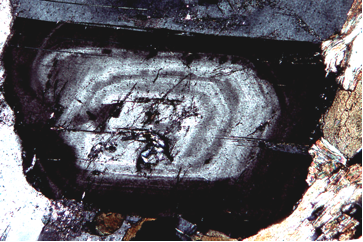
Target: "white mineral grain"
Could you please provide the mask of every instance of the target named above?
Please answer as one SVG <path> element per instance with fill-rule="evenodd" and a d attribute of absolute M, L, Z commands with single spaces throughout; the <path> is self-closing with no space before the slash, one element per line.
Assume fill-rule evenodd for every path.
<path fill-rule="evenodd" d="M 10 240 L 18 241 L 37 240 L 40 233 L 44 225 L 42 221 L 43 216 L 49 205 L 48 199 L 38 192 L 28 184 L 23 174 L 22 168 L 21 149 L 18 136 L 14 132 L 13 126 L 14 122 L 14 117 L 12 111 L 5 102 L 1 92 L 0 97 L 1 110 L 0 111 L 0 240 Z M 0 54 L 2 53 L 4 46 L 9 35 L 12 18 L 9 0 L 0 0 Z M 1 62 L 0 69 L 0 85 L 2 85 L 4 77 L 4 69 Z"/>

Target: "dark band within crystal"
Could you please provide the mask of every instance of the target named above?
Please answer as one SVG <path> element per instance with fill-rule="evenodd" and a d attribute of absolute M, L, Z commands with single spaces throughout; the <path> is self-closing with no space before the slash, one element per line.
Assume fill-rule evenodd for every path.
<path fill-rule="evenodd" d="M 153 216 L 177 213 L 195 223 L 203 221 L 228 232 L 247 234 L 274 221 L 289 212 L 304 190 L 309 157 L 302 155 L 310 141 L 310 132 L 315 129 L 321 111 L 314 111 L 322 91 L 326 85 L 323 66 L 315 55 L 319 46 L 306 43 L 264 41 L 204 36 L 189 37 L 155 32 L 145 33 L 69 24 L 60 25 L 18 18 L 14 24 L 14 32 L 4 58 L 7 75 L 5 86 L 5 97 L 16 113 L 16 130 L 22 140 L 24 167 L 28 181 L 49 198 L 72 198 L 115 211 Z M 248 232 L 235 229 L 242 224 L 253 227 Z M 151 42 L 158 49 L 150 48 Z"/>
<path fill-rule="evenodd" d="M 160 1 L 148 0 L 127 1 L 123 0 L 90 0 L 86 1 L 80 0 L 12 0 L 20 3 L 16 9 L 19 17 L 56 22 L 71 22 L 102 26 L 112 26 L 118 28 L 133 29 L 137 31 L 147 31 L 151 29 L 166 29 L 176 31 L 187 35 L 193 33 L 222 36 L 229 36 L 259 38 L 282 40 L 317 42 L 328 38 L 335 33 L 340 31 L 353 0 L 307 1 L 281 0 L 167 0 Z M 104 49 L 103 54 L 109 53 L 109 49 Z"/>

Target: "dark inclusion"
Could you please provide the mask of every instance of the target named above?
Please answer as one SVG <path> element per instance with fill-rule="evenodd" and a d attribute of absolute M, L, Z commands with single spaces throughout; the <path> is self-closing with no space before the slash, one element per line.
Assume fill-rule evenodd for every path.
<path fill-rule="evenodd" d="M 137 159 L 137 164 L 136 162 L 137 170 L 137 171 L 141 171 L 144 168 L 149 169 L 153 166 L 158 164 L 161 160 L 159 155 L 163 155 L 168 159 L 169 163 L 173 161 L 173 158 L 170 153 L 169 147 L 169 143 L 167 138 L 157 134 L 158 133 L 152 132 L 148 132 L 143 135 L 144 140 L 145 138 L 146 145 L 144 149 L 142 151 Z"/>
<path fill-rule="evenodd" d="M 130 132 L 126 131 L 118 133 L 116 136 L 122 135 L 119 133 L 123 132 L 121 140 L 132 140 L 144 143 L 146 144 L 144 149 L 140 153 L 136 163 L 137 171 L 141 171 L 144 167 L 149 170 L 154 166 L 158 164 L 161 160 L 160 155 L 165 156 L 170 163 L 174 160 L 170 153 L 169 143 L 169 139 L 153 131 L 143 130 L 133 130 Z M 117 144 L 110 139 L 109 141 L 105 142 L 101 142 L 97 144 L 92 147 L 90 152 L 87 157 L 92 161 L 98 158 L 101 153 L 105 151 L 108 151 L 112 153 L 116 152 L 117 148 Z"/>
<path fill-rule="evenodd" d="M 123 106 L 123 102 L 119 103 L 113 104 L 111 109 L 110 110 L 110 117 L 117 118 L 119 117 Z"/>
<path fill-rule="evenodd" d="M 117 143 L 113 141 L 118 136 L 122 136 L 120 139 L 124 141 L 128 141 L 133 140 L 139 142 L 145 143 L 145 146 L 140 153 L 136 161 L 136 166 L 138 173 L 144 169 L 151 171 L 152 167 L 157 165 L 162 160 L 168 159 L 168 164 L 174 160 L 170 152 L 170 140 L 165 136 L 155 131 L 144 129 L 129 129 L 118 132 L 106 142 L 100 142 L 92 147 L 88 157 L 92 161 L 98 158 L 101 153 L 105 151 L 113 153 L 117 151 Z M 151 103 L 150 108 L 145 113 L 145 119 L 144 124 L 158 124 L 159 120 L 157 118 L 160 113 L 157 108 L 159 104 L 164 103 L 170 105 L 175 109 L 177 105 L 181 103 L 181 100 L 172 100 L 165 98 L 149 98 L 139 97 L 132 102 L 137 103 Z M 101 113 L 108 113 L 106 120 L 113 118 L 119 118 L 125 101 L 121 101 L 110 105 L 103 105 Z M 185 109 L 180 118 L 185 118 L 190 116 L 197 115 L 197 109 L 191 111 L 190 115 Z M 97 116 L 89 111 L 86 112 L 90 120 L 97 120 Z M 104 128 L 104 123 L 107 121 L 103 121 L 97 126 Z"/>
<path fill-rule="evenodd" d="M 90 111 L 86 111 L 87 114 L 90 120 L 96 120 L 97 118 L 97 116 L 91 112 Z"/>

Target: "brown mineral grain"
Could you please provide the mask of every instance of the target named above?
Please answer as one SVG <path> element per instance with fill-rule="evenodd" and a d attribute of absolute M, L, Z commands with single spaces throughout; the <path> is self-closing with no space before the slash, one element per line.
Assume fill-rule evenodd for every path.
<path fill-rule="evenodd" d="M 115 232 L 116 230 L 120 228 L 125 218 L 121 215 L 122 214 L 109 212 L 110 213 L 101 213 L 96 217 L 95 222 L 96 226 L 95 227 L 96 231 L 102 236 L 111 234 Z"/>
<path fill-rule="evenodd" d="M 141 229 L 143 224 L 146 222 L 150 221 L 154 221 L 157 219 L 153 218 L 144 218 L 137 222 L 136 224 L 132 225 L 132 227 L 127 230 L 125 236 L 123 237 L 123 241 L 129 241 L 136 237 L 137 232 Z"/>
<path fill-rule="evenodd" d="M 205 234 L 198 232 L 190 238 L 194 241 L 237 241 L 237 239 L 233 238 L 231 238 L 223 233 L 218 231 L 212 230 L 210 230 Z"/>
<path fill-rule="evenodd" d="M 336 148 L 340 150 L 340 152 L 348 158 L 352 158 L 362 146 L 362 80 L 361 77 L 354 91 L 339 90 L 331 107 L 322 120 L 323 123 L 322 128 L 325 139 Z"/>

